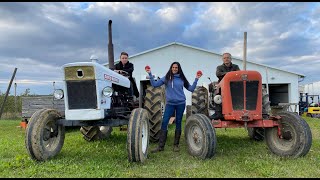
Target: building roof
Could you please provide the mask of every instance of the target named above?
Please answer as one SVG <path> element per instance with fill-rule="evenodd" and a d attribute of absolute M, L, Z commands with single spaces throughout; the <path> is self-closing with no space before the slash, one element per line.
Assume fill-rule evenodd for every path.
<path fill-rule="evenodd" d="M 143 52 L 132 55 L 129 57 L 131 58 L 157 50 L 163 48 L 174 45 L 177 45 L 186 47 L 201 51 L 203 51 L 207 53 L 210 53 L 216 55 L 222 56 L 222 54 L 215 53 L 211 51 L 204 49 L 192 46 L 177 42 L 171 42 L 173 43 L 169 43 L 162 46 L 144 51 Z M 250 63 L 262 66 L 269 68 L 278 70 L 293 74 L 297 75 L 303 78 L 306 76 L 302 74 L 300 74 L 293 72 L 288 71 L 277 68 L 267 65 L 254 62 L 246 60 L 248 61 L 246 62 L 250 62 Z M 242 61 L 243 61 L 243 59 L 235 58 L 237 57 L 233 57 L 231 58 L 236 59 Z M 114 61 L 119 63 L 120 59 L 118 59 Z M 103 66 L 108 65 L 108 63 L 104 63 Z"/>

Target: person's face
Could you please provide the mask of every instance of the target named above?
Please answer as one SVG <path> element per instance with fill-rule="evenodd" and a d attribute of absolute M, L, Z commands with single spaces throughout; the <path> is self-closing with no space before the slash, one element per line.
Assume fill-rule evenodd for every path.
<path fill-rule="evenodd" d="M 128 61 L 128 56 L 124 55 L 121 55 L 120 57 L 120 61 L 121 61 L 123 65 L 127 63 Z"/>
<path fill-rule="evenodd" d="M 177 74 L 178 72 L 178 65 L 177 64 L 173 64 L 172 68 L 171 69 L 173 74 Z"/>
<path fill-rule="evenodd" d="M 224 64 L 229 65 L 231 62 L 231 58 L 230 54 L 226 54 L 228 53 L 222 55 L 224 56 L 222 57 L 223 61 Z"/>

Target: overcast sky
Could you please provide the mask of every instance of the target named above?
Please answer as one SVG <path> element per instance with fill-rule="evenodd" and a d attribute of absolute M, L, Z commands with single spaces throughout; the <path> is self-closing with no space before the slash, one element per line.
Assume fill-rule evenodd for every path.
<path fill-rule="evenodd" d="M 83 61 L 89 61 L 91 54 L 96 54 L 101 64 L 108 61 L 107 53 L 108 39 L 108 20 L 112 19 L 112 32 L 115 58 L 117 59 L 120 52 L 125 51 L 132 55 L 173 42 L 177 42 L 211 51 L 220 54 L 227 51 L 239 58 L 243 58 L 243 34 L 247 31 L 247 60 L 275 67 L 307 76 L 301 84 L 320 81 L 320 30 L 320 3 L 314 2 L 273 2 L 255 2 L 251 3 L 237 2 L 205 2 L 197 3 L 179 2 L 175 3 L 147 2 L 91 2 L 87 3 L 65 2 L 45 2 L 41 3 L 23 2 L 0 2 L 0 92 L 5 93 L 9 84 L 14 68 L 18 68 L 14 82 L 17 83 L 17 94 L 23 93 L 26 88 L 30 88 L 31 94 L 48 94 L 53 92 L 53 82 L 62 82 L 62 73 L 61 66 L 67 63 Z M 10 95 L 14 95 L 14 83 L 11 87 Z"/>

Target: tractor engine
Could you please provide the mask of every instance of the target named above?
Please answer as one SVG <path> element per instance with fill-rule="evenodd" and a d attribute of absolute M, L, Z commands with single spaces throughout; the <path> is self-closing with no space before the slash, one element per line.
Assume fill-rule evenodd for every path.
<path fill-rule="evenodd" d="M 122 112 L 124 112 L 126 115 L 127 113 L 125 112 L 131 112 L 135 107 L 134 98 L 133 100 L 133 95 L 130 94 L 130 89 L 122 86 L 116 85 L 118 84 L 113 84 L 112 87 L 114 90 L 114 92 L 112 96 L 111 95 L 112 104 L 111 102 L 112 109 L 116 109 L 117 113 Z"/>

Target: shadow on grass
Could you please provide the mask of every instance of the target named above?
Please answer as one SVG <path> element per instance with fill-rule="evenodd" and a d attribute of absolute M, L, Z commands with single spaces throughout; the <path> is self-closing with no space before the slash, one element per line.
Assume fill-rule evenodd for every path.
<path fill-rule="evenodd" d="M 216 151 L 217 155 L 222 154 L 230 156 L 241 153 L 242 154 L 252 153 L 256 154 L 261 153 L 261 150 L 266 149 L 266 154 L 267 152 L 265 141 L 257 141 L 253 140 L 248 137 L 239 136 L 239 137 L 224 135 L 217 135 L 217 144 Z"/>

